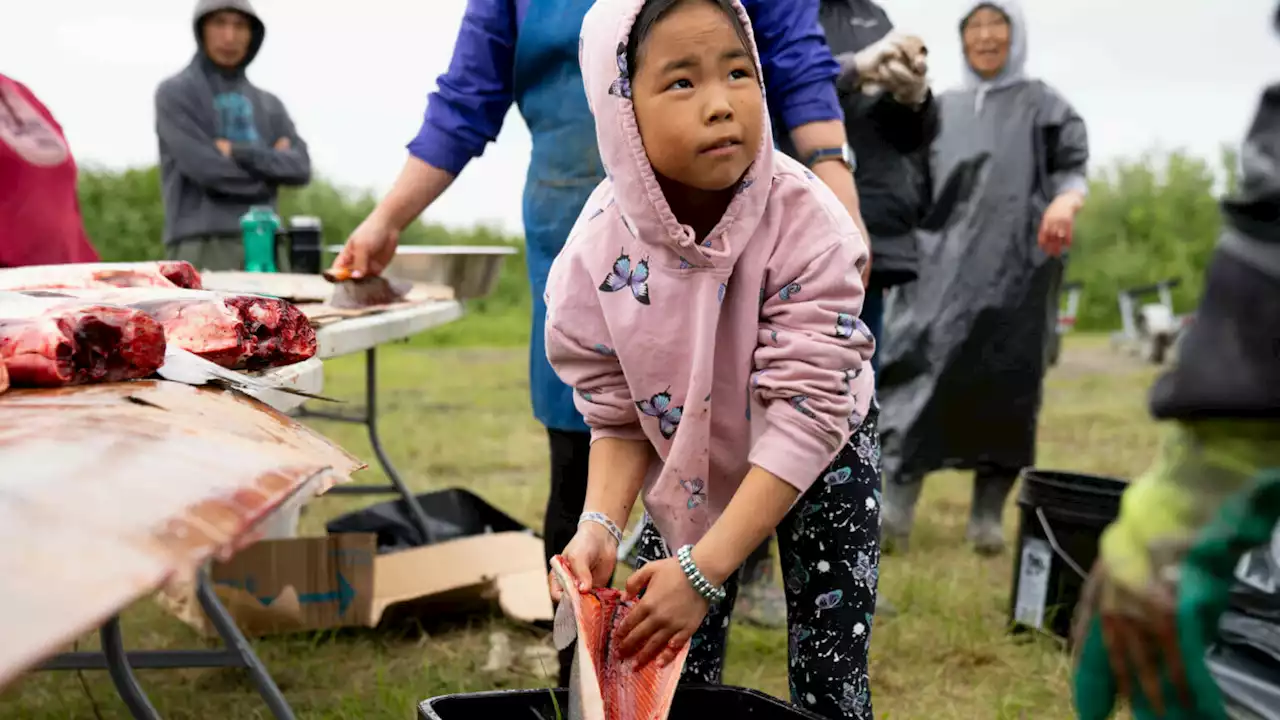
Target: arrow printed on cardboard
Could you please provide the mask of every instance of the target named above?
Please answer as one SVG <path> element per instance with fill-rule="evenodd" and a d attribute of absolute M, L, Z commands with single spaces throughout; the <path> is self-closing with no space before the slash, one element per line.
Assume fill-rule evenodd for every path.
<path fill-rule="evenodd" d="M 356 595 L 356 591 L 346 580 L 341 572 L 336 572 L 337 589 L 325 592 L 303 593 L 298 594 L 299 605 L 338 602 L 338 613 L 341 617 L 350 606 Z M 277 596 L 257 596 L 258 600 L 265 606 L 270 606 Z"/>

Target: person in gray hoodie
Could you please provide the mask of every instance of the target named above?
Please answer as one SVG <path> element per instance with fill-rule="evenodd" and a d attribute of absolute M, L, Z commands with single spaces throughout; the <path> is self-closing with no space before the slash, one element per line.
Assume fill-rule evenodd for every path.
<path fill-rule="evenodd" d="M 265 27 L 248 0 L 199 0 L 193 17 L 197 51 L 188 66 L 159 84 L 155 96 L 156 129 L 159 145 L 162 194 L 165 209 L 164 240 L 167 259 L 187 260 L 201 270 L 241 270 L 245 261 L 239 219 L 253 205 L 275 206 L 280 186 L 302 186 L 310 182 L 311 166 L 307 148 L 279 97 L 251 84 L 244 72 L 257 55 L 265 38 Z M 283 256 L 277 264 L 286 267 Z"/>

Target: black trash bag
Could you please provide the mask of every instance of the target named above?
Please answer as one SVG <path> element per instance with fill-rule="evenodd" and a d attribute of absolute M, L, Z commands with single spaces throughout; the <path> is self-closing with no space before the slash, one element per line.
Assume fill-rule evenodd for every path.
<path fill-rule="evenodd" d="M 1236 568 L 1237 581 L 1231 590 L 1230 603 L 1220 620 L 1218 640 L 1206 653 L 1206 661 L 1219 686 L 1231 719 L 1280 720 L 1280 525 L 1276 526 L 1270 544 L 1256 548 L 1244 554 Z"/>
<path fill-rule="evenodd" d="M 425 513 L 434 542 L 438 543 L 465 537 L 502 532 L 526 532 L 536 535 L 531 529 L 467 490 L 452 488 L 419 495 L 416 499 Z M 416 524 L 405 500 L 400 498 L 337 517 L 326 524 L 327 533 L 375 533 L 377 537 L 377 553 L 385 554 L 421 546 L 428 544 Z"/>

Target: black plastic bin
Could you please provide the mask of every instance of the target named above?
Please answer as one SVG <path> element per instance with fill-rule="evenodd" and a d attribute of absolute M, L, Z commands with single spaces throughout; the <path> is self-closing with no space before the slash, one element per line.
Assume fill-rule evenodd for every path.
<path fill-rule="evenodd" d="M 543 689 L 482 692 L 441 696 L 424 701 L 419 706 L 420 720 L 557 720 L 556 707 L 552 700 L 553 692 L 560 711 L 560 718 L 568 719 L 568 691 Z M 825 720 L 820 716 L 753 690 L 728 686 L 692 686 L 677 687 L 669 720 L 706 720 L 712 718 L 767 720 Z"/>
<path fill-rule="evenodd" d="M 428 523 L 436 543 L 490 533 L 523 531 L 537 535 L 532 530 L 471 492 L 457 487 L 419 495 L 416 498 L 428 519 Z M 406 501 L 402 498 L 381 503 L 337 517 L 326 524 L 328 533 L 375 533 L 377 537 L 377 550 L 380 555 L 427 545 L 420 531 L 412 520 Z"/>
<path fill-rule="evenodd" d="M 1012 632 L 1017 633 L 1031 629 L 1048 631 L 1069 642 L 1071 621 L 1087 575 L 1097 556 L 1101 532 L 1118 516 L 1121 496 L 1128 484 L 1124 480 L 1094 475 L 1030 469 L 1022 473 L 1022 488 L 1018 502 L 1020 514 L 1017 548 L 1014 561 L 1009 610 Z"/>

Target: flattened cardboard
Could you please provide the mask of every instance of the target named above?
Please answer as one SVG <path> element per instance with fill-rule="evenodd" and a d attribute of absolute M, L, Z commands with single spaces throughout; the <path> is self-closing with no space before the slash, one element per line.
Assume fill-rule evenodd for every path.
<path fill-rule="evenodd" d="M 546 580 L 541 539 L 524 532 L 505 532 L 474 536 L 384 555 L 376 555 L 376 535 L 369 533 L 340 533 L 326 536 L 262 541 L 244 549 L 228 561 L 215 563 L 212 569 L 215 590 L 246 635 L 253 636 L 348 627 L 374 628 L 396 606 L 418 614 L 445 607 L 461 607 L 495 599 L 506 616 L 521 622 L 552 621 L 553 611 Z M 169 587 L 158 598 L 170 611 L 203 634 L 211 636 L 215 633 L 192 596 L 190 587 Z"/>

